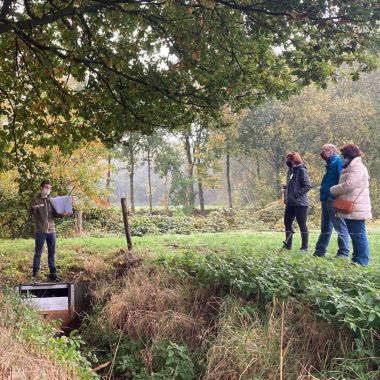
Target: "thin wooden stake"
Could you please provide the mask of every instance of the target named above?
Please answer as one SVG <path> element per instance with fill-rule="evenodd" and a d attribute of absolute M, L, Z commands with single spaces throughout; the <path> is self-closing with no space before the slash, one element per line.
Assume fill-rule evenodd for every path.
<path fill-rule="evenodd" d="M 82 211 L 80 210 L 76 210 L 75 213 L 75 232 L 78 236 L 82 235 L 83 229 L 83 218 Z"/>
<path fill-rule="evenodd" d="M 123 217 L 125 233 L 127 241 L 128 246 L 128 250 L 131 251 L 133 248 L 131 235 L 129 223 L 128 218 L 128 214 L 127 203 L 126 198 L 121 198 L 121 204 Z"/>

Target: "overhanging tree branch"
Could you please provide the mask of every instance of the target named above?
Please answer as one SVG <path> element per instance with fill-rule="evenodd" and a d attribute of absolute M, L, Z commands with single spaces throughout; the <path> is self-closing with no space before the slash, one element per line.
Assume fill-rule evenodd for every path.
<path fill-rule="evenodd" d="M 11 7 L 12 0 L 4 0 L 3 3 L 3 5 L 0 12 L 0 23 L 1 21 L 1 20 L 5 19 L 10 10 L 10 5 Z"/>
<path fill-rule="evenodd" d="M 366 4 L 361 4 L 356 6 L 367 9 L 364 13 L 368 16 L 362 16 L 358 13 L 352 12 L 358 16 L 355 18 L 350 15 L 350 6 L 346 6 L 341 12 L 335 15 L 326 14 L 323 7 L 319 8 L 315 12 L 304 7 L 301 2 L 299 9 L 295 8 L 293 2 L 281 2 L 281 6 L 278 11 L 272 6 L 278 2 L 260 2 L 252 4 L 230 0 L 211 0 L 211 7 L 219 6 L 237 11 L 248 16 L 255 14 L 260 15 L 265 15 L 273 18 L 283 18 L 297 21 L 302 20 L 318 22 L 335 21 L 358 23 L 366 22 L 368 17 L 374 20 L 379 20 L 380 16 L 380 12 L 375 10 L 370 13 L 371 1 Z M 29 0 L 24 1 L 25 10 L 30 19 L 17 20 L 6 18 L 10 13 L 10 7 L 13 0 L 4 0 L 0 13 L 0 34 L 15 31 L 31 30 L 38 26 L 42 26 L 51 24 L 65 17 L 74 16 L 80 14 L 93 14 L 105 10 L 120 10 L 122 5 L 151 6 L 160 6 L 166 4 L 166 1 L 148 0 L 121 0 L 95 1 L 91 3 L 80 6 L 73 6 L 71 1 L 68 6 L 62 9 L 57 9 L 53 6 L 53 12 L 45 14 L 40 17 L 35 16 L 31 10 L 31 5 Z M 190 8 L 199 8 L 206 9 L 210 8 L 210 4 L 200 1 L 181 1 L 177 2 L 183 7 Z"/>

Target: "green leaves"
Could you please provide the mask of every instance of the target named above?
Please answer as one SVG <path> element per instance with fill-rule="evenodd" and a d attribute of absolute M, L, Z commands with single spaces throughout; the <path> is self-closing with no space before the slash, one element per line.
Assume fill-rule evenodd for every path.
<path fill-rule="evenodd" d="M 62 377 L 71 375 L 79 380 L 99 379 L 97 375 L 91 371 L 89 359 L 93 359 L 94 355 L 84 355 L 80 350 L 84 342 L 74 329 L 68 336 L 62 335 L 62 331 L 57 328 L 57 321 L 51 322 L 44 321 L 39 312 L 35 309 L 22 302 L 19 297 L 8 289 L 5 294 L 0 293 L 0 326 L 5 334 L 11 331 L 12 339 L 16 344 L 24 346 L 31 351 L 27 353 L 35 360 L 44 360 L 52 366 Z M 22 361 L 18 360 L 15 364 L 13 368 L 16 373 L 20 368 L 20 372 L 30 370 L 27 363 L 23 368 Z M 45 377 L 49 374 L 49 370 L 43 370 L 40 376 Z M 11 355 L 14 349 L 20 346 L 11 347 Z"/>
<path fill-rule="evenodd" d="M 177 268 L 188 273 L 189 277 L 203 286 L 210 287 L 217 283 L 227 292 L 232 292 L 249 298 L 256 297 L 264 303 L 271 302 L 273 298 L 282 299 L 294 297 L 313 306 L 317 315 L 323 318 L 346 328 L 360 336 L 364 336 L 380 328 L 380 284 L 377 280 L 375 270 L 359 268 L 353 268 L 336 265 L 328 261 L 297 257 L 284 254 L 280 255 L 268 252 L 265 256 L 261 253 L 245 252 L 240 252 L 232 254 L 210 254 L 200 257 L 194 254 L 189 254 L 172 262 L 172 272 L 176 272 Z"/>
<path fill-rule="evenodd" d="M 2 7 L 0 19 L 0 47 L 4 57 L 0 72 L 0 104 L 13 103 L 14 111 L 6 106 L 7 127 L 16 113 L 16 136 L 20 146 L 28 142 L 43 146 L 50 142 L 67 144 L 83 139 L 99 138 L 110 144 L 117 142 L 129 130 L 151 131 L 159 126 L 171 128 L 190 123 L 202 112 L 212 116 L 227 103 L 235 110 L 275 97 L 285 99 L 305 85 L 315 82 L 323 88 L 336 68 L 345 63 L 354 66 L 353 78 L 374 67 L 375 46 L 378 39 L 377 31 L 378 13 L 372 1 L 302 1 L 292 0 L 280 2 L 266 1 L 237 2 L 216 0 L 163 2 L 115 1 L 110 3 L 86 1 L 78 3 L 27 1 L 27 7 L 13 1 L 10 7 Z M 6 143 L 15 144 L 13 133 L 6 138 Z M 15 160 L 13 153 L 8 158 Z"/>
<path fill-rule="evenodd" d="M 245 298 L 248 302 L 253 300 L 258 306 L 265 307 L 276 299 L 294 298 L 312 308 L 315 314 L 355 338 L 355 346 L 351 348 L 344 358 L 334 359 L 329 374 L 334 374 L 333 379 L 360 378 L 364 380 L 378 379 L 380 348 L 378 337 L 380 326 L 380 284 L 377 269 L 357 268 L 346 264 L 296 255 L 278 254 L 271 252 L 258 252 L 253 248 L 227 253 L 211 253 L 204 255 L 188 253 L 182 256 L 177 255 L 173 258 L 161 257 L 157 262 L 172 273 L 189 280 L 203 288 L 219 291 L 221 297 L 231 295 Z"/>
<path fill-rule="evenodd" d="M 189 352 L 186 346 L 180 345 L 167 340 L 164 340 L 153 343 L 151 350 L 153 357 L 153 365 L 155 372 L 152 377 L 153 379 L 158 378 L 167 379 L 169 378 L 177 380 L 190 380 L 195 379 L 194 365 L 189 355 Z"/>

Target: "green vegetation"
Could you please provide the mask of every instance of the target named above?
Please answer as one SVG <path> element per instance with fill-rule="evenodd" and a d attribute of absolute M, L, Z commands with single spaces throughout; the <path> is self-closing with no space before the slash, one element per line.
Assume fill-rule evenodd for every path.
<path fill-rule="evenodd" d="M 379 305 L 380 283 L 377 258 L 374 250 L 374 266 L 370 268 L 357 267 L 343 260 L 315 259 L 297 252 L 284 253 L 274 248 L 278 242 L 278 234 L 230 233 L 164 237 L 155 237 L 153 253 L 142 267 L 134 269 L 123 280 L 113 283 L 101 283 L 95 291 L 95 304 L 99 306 L 82 329 L 89 346 L 100 349 L 98 355 L 108 361 L 119 339 L 127 346 L 140 346 L 116 357 L 116 368 L 124 368 L 126 379 L 132 373 L 149 373 L 154 379 L 159 370 L 150 364 L 155 360 L 153 347 L 159 342 L 169 341 L 188 348 L 194 366 L 194 378 L 215 379 L 223 373 L 234 379 L 271 379 L 279 376 L 279 353 L 283 352 L 285 380 L 314 375 L 316 379 L 358 379 L 373 380 L 378 378 L 380 350 L 377 332 L 380 327 L 380 312 Z M 137 253 L 144 247 L 144 240 L 154 243 L 147 237 L 138 240 Z M 371 235 L 371 243 L 377 243 L 378 239 Z M 281 352 L 281 338 L 285 343 Z M 286 325 L 281 329 L 282 319 Z"/>
<path fill-rule="evenodd" d="M 90 283 L 93 307 L 83 318 L 79 336 L 75 330 L 66 336 L 10 292 L 0 293 L 0 378 L 74 379 L 266 380 L 270 379 L 373 380 L 380 379 L 380 258 L 377 251 L 380 241 L 380 227 L 375 221 L 370 227 L 371 266 L 364 268 L 333 258 L 337 246 L 334 238 L 327 259 L 313 259 L 311 253 L 282 252 L 282 187 L 286 170 L 284 155 L 297 149 L 305 160 L 312 182 L 309 228 L 317 231 L 320 219 L 318 188 L 325 165 L 318 157 L 321 144 L 355 142 L 362 148 L 371 179 L 371 196 L 374 218 L 380 216 L 379 107 L 379 13 L 375 2 L 367 0 L 281 1 L 196 0 L 156 1 L 141 0 L 77 1 L 3 0 L 0 7 L 0 48 L 3 54 L 0 70 L 0 239 L 0 285 L 10 287 L 30 280 L 33 253 L 32 226 L 27 206 L 43 177 L 52 179 L 54 195 L 72 195 L 75 215 L 57 221 L 58 243 L 57 268 L 66 281 Z M 134 252 L 127 252 L 120 209 L 110 203 L 128 197 Z M 314 246 L 318 232 L 312 233 L 310 247 Z"/>
<path fill-rule="evenodd" d="M 92 363 L 92 367 L 106 365 L 98 371 L 99 375 L 112 373 L 127 379 L 215 379 L 226 373 L 229 379 L 270 379 L 279 377 L 281 351 L 284 380 L 313 375 L 316 379 L 375 380 L 379 375 L 380 348 L 377 334 L 380 328 L 380 280 L 378 266 L 380 262 L 376 249 L 380 242 L 379 227 L 375 223 L 369 230 L 372 258 L 371 267 L 365 268 L 352 265 L 347 261 L 333 259 L 337 243 L 333 237 L 327 259 L 315 259 L 297 252 L 286 253 L 280 250 L 282 234 L 275 232 L 238 232 L 180 235 L 148 235 L 134 238 L 134 256 L 127 255 L 125 238 L 119 237 L 98 238 L 88 237 L 58 240 L 58 268 L 66 279 L 92 281 L 93 309 L 84 319 L 80 332 L 81 337 L 66 338 L 50 348 L 58 358 L 62 356 L 62 346 L 72 360 L 86 370 L 82 356 L 75 351 L 79 348 Z M 14 283 L 27 280 L 26 275 L 32 256 L 33 240 L 1 240 L 0 248 L 2 263 L 2 283 Z M 38 330 L 30 329 L 28 334 L 34 339 L 43 334 Z M 316 242 L 317 234 L 311 233 L 311 246 Z M 299 236 L 295 237 L 295 248 L 299 242 Z"/>
<path fill-rule="evenodd" d="M 239 210 L 231 210 L 224 208 L 210 210 L 204 215 L 187 215 L 177 208 L 169 213 L 161 212 L 150 215 L 145 212 L 137 212 L 130 216 L 131 232 L 132 236 L 143 236 L 147 234 L 189 234 L 199 232 L 221 232 L 230 230 L 247 229 L 252 228 L 256 230 L 282 230 L 282 220 L 283 207 L 282 202 L 274 202 L 263 210 L 258 210 L 254 208 L 247 208 Z M 94 207 L 86 209 L 83 216 L 83 235 L 96 237 L 111 236 L 120 236 L 125 233 L 120 206 L 110 206 L 108 207 Z M 13 214 L 3 214 L 2 224 L 7 227 L 0 231 L 0 238 L 32 237 L 32 222 L 25 212 L 15 215 Z M 71 237 L 76 236 L 75 229 L 75 217 L 69 217 L 56 220 L 58 236 Z M 313 208 L 311 218 L 315 221 L 320 211 Z"/>
<path fill-rule="evenodd" d="M 170 255 L 176 255 L 180 253 L 191 252 L 202 254 L 209 252 L 220 253 L 246 249 L 254 255 L 261 252 L 272 254 L 280 251 L 283 233 L 277 232 L 266 232 L 239 231 L 235 232 L 192 234 L 188 235 L 148 235 L 134 238 L 134 251 L 141 258 L 153 258 L 164 253 Z M 102 237 L 58 238 L 57 243 L 57 264 L 60 271 L 66 279 L 77 281 L 96 278 L 98 274 L 113 272 L 118 259 L 126 250 L 126 242 L 125 237 L 119 236 Z M 33 256 L 34 240 L 30 239 L 19 239 L 15 240 L 0 240 L 0 284 L 16 284 L 28 281 Z M 371 265 L 376 269 L 380 264 L 380 258 L 377 252 L 377 248 L 380 243 L 380 228 L 377 222 L 369 227 L 369 239 L 372 256 Z M 329 249 L 329 259 L 334 256 L 336 248 L 336 240 L 333 235 Z M 312 232 L 310 238 L 310 244 L 311 250 L 317 239 L 318 233 Z M 296 233 L 294 247 L 299 246 L 299 237 Z M 46 261 L 45 254 L 42 259 L 42 270 Z M 296 250 L 293 254 L 298 254 Z"/>
<path fill-rule="evenodd" d="M 43 320 L 42 316 L 34 309 L 21 302 L 18 297 L 10 291 L 0 294 L 0 374 L 6 378 L 33 378 L 59 380 L 90 380 L 96 377 L 91 371 L 89 357 L 85 357 L 79 350 L 85 342 L 74 332 L 68 336 L 64 336 L 58 327 L 59 323 L 49 323 Z"/>
<path fill-rule="evenodd" d="M 26 2 L 6 0 L 0 9 L 0 47 L 6 56 L 0 75 L 2 85 L 0 93 L 1 114 L 6 120 L 0 143 L 3 151 L 0 166 L 7 167 L 10 162 L 18 168 L 20 181 L 25 185 L 39 172 L 41 162 L 32 148 L 57 145 L 65 152 L 72 150 L 78 142 L 99 139 L 108 144 L 120 143 L 125 133 L 135 130 L 149 132 L 160 126 L 170 128 L 187 125 L 199 119 L 217 118 L 221 107 L 227 104 L 236 110 L 274 97 L 285 99 L 313 81 L 324 88 L 337 69 L 346 62 L 350 67 L 350 75 L 353 79 L 375 67 L 378 36 L 378 16 L 372 1 L 346 0 L 343 7 L 331 0 L 309 4 L 302 1 L 273 2 L 268 0 L 249 3 L 213 0 L 181 2 L 141 2 L 137 0 L 104 2 L 84 1 L 80 3 L 30 1 Z"/>

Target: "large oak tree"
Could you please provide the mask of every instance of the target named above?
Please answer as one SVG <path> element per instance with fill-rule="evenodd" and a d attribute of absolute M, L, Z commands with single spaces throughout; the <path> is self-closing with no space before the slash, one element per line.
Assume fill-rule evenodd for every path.
<path fill-rule="evenodd" d="M 0 109 L 2 165 L 16 162 L 21 173 L 34 165 L 28 146 L 42 146 L 58 145 L 69 150 L 78 140 L 98 138 L 111 144 L 121 139 L 125 132 L 133 129 L 147 132 L 157 127 L 173 128 L 189 124 L 197 114 L 205 113 L 211 115 L 227 103 L 235 110 L 271 97 L 286 98 L 311 82 L 324 86 L 337 67 L 344 63 L 352 64 L 352 76 L 357 77 L 359 72 L 374 68 L 378 33 L 379 1 L 351 0 L 137 0 L 118 1 L 72 0 L 4 0 L 0 6 L 0 48 L 2 55 L 0 66 Z"/>

